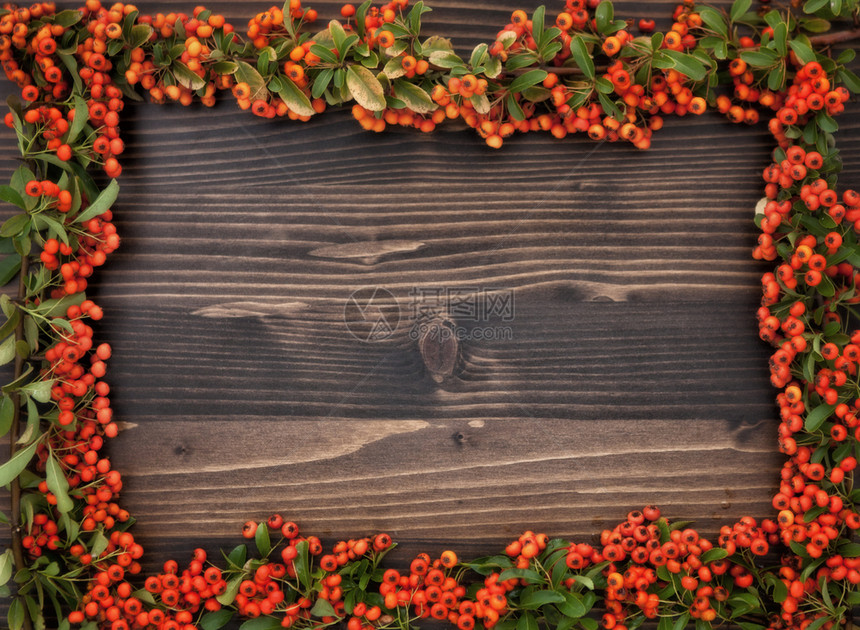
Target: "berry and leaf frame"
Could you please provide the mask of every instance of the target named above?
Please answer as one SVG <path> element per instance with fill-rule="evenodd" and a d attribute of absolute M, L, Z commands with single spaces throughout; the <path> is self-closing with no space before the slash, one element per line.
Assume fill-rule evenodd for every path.
<path fill-rule="evenodd" d="M 515 11 L 494 40 L 461 57 L 444 38 L 421 35 L 424 2 L 344 5 L 340 19 L 319 26 L 315 11 L 294 0 L 254 15 L 242 36 L 221 16 L 199 6 L 191 13 L 147 16 L 131 5 L 87 1 L 82 10 L 58 10 L 51 2 L 4 9 L 0 21 L 0 58 L 8 78 L 21 88 L 4 121 L 16 134 L 22 162 L 0 194 L 17 212 L 0 226 L 2 283 L 18 278 L 17 293 L 0 298 L 6 321 L 0 328 L 0 362 L 14 365 L 14 379 L 2 387 L 0 433 L 9 436 L 11 456 L 0 468 L 0 481 L 11 490 L 11 546 L 0 557 L 0 588 L 9 596 L 8 627 L 215 629 L 239 619 L 243 630 L 346 624 L 350 630 L 412 626 L 429 617 L 461 628 L 628 630 L 654 619 L 662 630 L 730 624 L 746 629 L 850 627 L 853 607 L 860 604 L 860 546 L 852 540 L 860 524 L 853 478 L 860 452 L 859 331 L 855 330 L 859 257 L 860 193 L 837 188 L 836 118 L 860 82 L 850 68 L 854 50 L 832 54 L 831 45 L 857 37 L 857 0 L 810 0 L 800 7 L 754 8 L 750 0 L 736 0 L 726 11 L 685 1 L 674 10 L 672 28 L 655 34 L 652 19 L 633 25 L 616 17 L 608 1 L 566 0 L 556 13 Z M 597 141 L 625 141 L 645 150 L 666 116 L 695 115 L 714 108 L 736 123 L 756 124 L 763 115 L 776 143 L 755 222 L 762 231 L 752 257 L 774 264 L 762 278 L 759 337 L 775 346 L 769 365 L 780 414 L 778 445 L 785 458 L 770 518 L 743 517 L 709 541 L 687 524 L 670 522 L 653 506 L 633 511 L 595 544 L 553 539 L 541 532 L 525 532 L 495 556 L 463 561 L 452 551 L 417 555 L 402 572 L 381 564 L 393 542 L 384 532 L 335 543 L 330 549 L 277 514 L 264 523 L 247 522 L 242 531 L 254 546 L 239 545 L 218 562 L 197 549 L 187 565 L 168 560 L 159 574 L 140 578 L 143 549 L 129 528 L 133 519 L 117 502 L 123 480 L 101 449 L 118 432 L 105 379 L 111 346 L 93 340 L 102 309 L 85 295 L 91 277 L 120 243 L 113 220 L 123 149 L 119 123 L 127 99 L 213 104 L 218 91 L 228 91 L 256 116 L 304 120 L 344 104 L 363 128 L 377 132 L 396 124 L 427 133 L 451 119 L 461 120 L 496 150 L 513 134 L 544 131 L 559 139 L 582 132 Z M 111 181 L 101 187 L 91 173 L 100 169 Z"/>

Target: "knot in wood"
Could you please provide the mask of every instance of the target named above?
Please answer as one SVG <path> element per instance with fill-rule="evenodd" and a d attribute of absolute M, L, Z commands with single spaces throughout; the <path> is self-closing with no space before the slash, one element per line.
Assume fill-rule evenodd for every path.
<path fill-rule="evenodd" d="M 456 329 L 452 321 L 443 317 L 435 317 L 418 325 L 418 347 L 424 364 L 434 381 L 441 382 L 452 375 L 457 362 L 459 346 L 455 333 Z"/>

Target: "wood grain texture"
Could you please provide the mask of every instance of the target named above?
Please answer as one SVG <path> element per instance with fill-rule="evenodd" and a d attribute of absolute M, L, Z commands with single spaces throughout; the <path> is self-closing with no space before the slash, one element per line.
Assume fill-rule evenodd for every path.
<path fill-rule="evenodd" d="M 129 105 L 121 122 L 127 149 L 116 215 L 123 242 L 90 292 L 107 312 L 97 334 L 115 348 L 108 375 L 116 415 L 125 429 L 109 450 L 125 479 L 123 503 L 138 519 L 137 534 L 149 549 L 148 568 L 200 545 L 212 549 L 237 542 L 242 522 L 278 511 L 329 540 L 385 530 L 406 543 L 402 558 L 425 548 L 453 546 L 467 554 L 491 551 L 526 527 L 586 540 L 634 508 L 656 502 L 673 518 L 695 520 L 708 533 L 744 514 L 767 515 L 780 461 L 775 445 L 776 420 L 765 345 L 757 341 L 754 316 L 763 266 L 749 258 L 757 234 L 751 220 L 771 146 L 766 129 L 732 126 L 715 115 L 669 121 L 648 152 L 575 138 L 517 137 L 495 153 L 471 132 L 452 124 L 428 136 L 395 128 L 378 135 L 364 133 L 346 112 L 329 112 L 307 124 L 258 120 L 226 101 L 213 109 Z M 427 33 L 448 33 L 460 48 L 490 39 L 519 3 L 438 1 L 425 20 Z M 449 321 L 459 335 L 456 360 L 441 377 L 427 366 L 414 333 L 421 309 Z M 840 119 L 839 144 L 847 161 L 843 184 L 858 186 L 858 107 L 854 103 Z M 618 15 L 665 15 L 675 3 L 617 3 Z M 244 22 L 262 3 L 213 2 L 210 6 Z M 0 168 L 13 169 L 11 135 L 0 132 Z M 513 307 L 485 315 L 470 312 L 490 297 Z M 144 11 L 191 9 L 184 3 L 140 4 Z M 391 325 L 377 341 L 366 341 L 374 323 Z M 339 3 L 319 2 L 321 18 L 334 17 Z"/>

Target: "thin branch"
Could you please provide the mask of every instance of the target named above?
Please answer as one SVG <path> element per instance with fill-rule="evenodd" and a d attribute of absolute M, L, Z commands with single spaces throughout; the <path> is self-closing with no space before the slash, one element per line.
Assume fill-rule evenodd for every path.
<path fill-rule="evenodd" d="M 16 476 L 11 483 L 11 528 L 12 548 L 15 565 L 17 571 L 24 569 L 28 566 L 25 559 L 22 541 L 21 514 L 20 502 L 21 496 L 20 479 Z M 21 415 L 20 410 L 20 396 L 17 391 L 10 396 L 13 407 L 13 418 L 10 430 L 10 458 L 16 453 Z M 21 266 L 19 274 L 18 300 L 23 301 L 27 294 L 26 279 L 29 269 L 29 256 L 23 255 L 21 259 Z M 14 379 L 17 380 L 23 372 L 24 362 L 20 355 L 16 354 L 14 369 Z M 15 335 L 16 343 L 24 338 L 24 319 L 22 315 L 15 329 Z M 23 606 L 24 613 L 23 622 L 23 630 L 33 630 L 28 608 Z"/>
<path fill-rule="evenodd" d="M 824 46 L 842 42 L 851 41 L 856 39 L 860 39 L 860 28 L 856 28 L 850 30 L 831 32 L 821 34 L 808 37 L 812 46 L 820 45 Z"/>

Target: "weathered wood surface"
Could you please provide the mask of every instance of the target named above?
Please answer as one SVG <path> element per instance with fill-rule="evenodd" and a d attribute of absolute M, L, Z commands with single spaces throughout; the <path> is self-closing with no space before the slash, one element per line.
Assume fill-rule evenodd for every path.
<path fill-rule="evenodd" d="M 453 546 L 466 554 L 493 550 L 526 527 L 583 540 L 645 503 L 658 503 L 670 517 L 695 520 L 709 533 L 744 514 L 767 515 L 780 461 L 765 345 L 757 341 L 754 315 L 762 266 L 749 258 L 756 234 L 752 218 L 771 144 L 765 129 L 733 126 L 713 115 L 669 121 L 648 152 L 571 137 L 561 142 L 539 134 L 514 138 L 496 153 L 471 132 L 452 125 L 429 136 L 394 128 L 378 136 L 362 131 L 346 112 L 329 112 L 308 124 L 258 120 L 226 100 L 213 110 L 137 104 L 126 109 L 121 123 L 127 148 L 116 217 L 124 245 L 101 271 L 92 295 L 107 312 L 97 334 L 115 347 L 108 374 L 116 415 L 127 427 L 109 449 L 125 480 L 123 503 L 139 521 L 135 531 L 151 551 L 149 567 L 201 545 L 211 549 L 237 541 L 242 522 L 280 512 L 330 541 L 386 529 L 411 552 Z M 448 306 L 428 296 L 437 289 L 493 296 L 509 299 L 514 311 L 484 318 L 459 311 L 446 315 L 462 333 L 455 365 L 426 365 L 412 331 L 417 291 L 425 304 Z M 427 33 L 451 34 L 461 48 L 490 39 L 519 3 L 437 2 L 425 21 Z M 388 311 L 367 310 L 370 322 L 400 320 L 388 338 L 363 342 L 361 315 L 348 301 L 355 290 L 374 287 L 388 290 L 397 302 Z M 858 186 L 858 106 L 840 118 L 839 143 L 847 164 L 842 182 Z M 619 16 L 668 15 L 674 3 L 618 4 Z M 240 25 L 263 4 L 214 2 Z M 5 128 L 0 136 L 3 173 L 13 169 L 13 139 Z M 335 16 L 338 4 L 320 1 L 321 19 Z M 151 10 L 191 9 L 179 2 L 151 5 Z"/>

